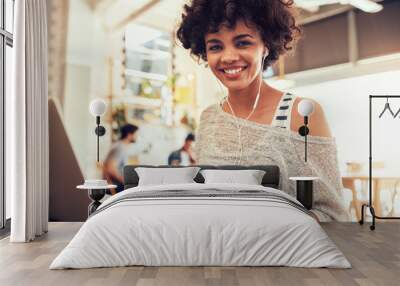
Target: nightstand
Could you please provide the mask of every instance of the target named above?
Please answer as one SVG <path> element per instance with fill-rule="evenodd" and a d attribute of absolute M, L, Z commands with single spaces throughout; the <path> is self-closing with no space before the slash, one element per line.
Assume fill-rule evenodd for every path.
<path fill-rule="evenodd" d="M 313 199 L 313 181 L 318 179 L 318 177 L 291 177 L 288 179 L 295 181 L 296 181 L 296 196 L 297 200 L 303 204 L 305 208 L 309 209 L 308 210 L 312 209 Z"/>
<path fill-rule="evenodd" d="M 88 194 L 92 202 L 88 207 L 88 216 L 90 216 L 101 204 L 100 200 L 104 197 L 107 189 L 112 189 L 118 187 L 115 185 L 97 186 L 79 185 L 75 188 L 80 189 L 88 190 Z"/>

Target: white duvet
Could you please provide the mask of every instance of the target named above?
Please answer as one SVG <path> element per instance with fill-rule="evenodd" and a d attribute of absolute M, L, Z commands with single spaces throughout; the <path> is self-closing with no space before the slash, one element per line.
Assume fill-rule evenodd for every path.
<path fill-rule="evenodd" d="M 294 202 L 298 202 L 283 192 L 272 188 L 250 185 L 214 184 L 180 184 L 176 185 L 148 186 L 132 188 L 111 197 L 100 206 L 99 212 L 88 219 L 68 245 L 51 264 L 49 269 L 105 267 L 136 265 L 157 266 L 278 266 L 351 268 L 350 264 L 341 252 L 326 234 L 317 221 L 306 213 L 288 204 L 256 198 L 215 197 L 190 197 L 158 198 L 118 201 L 123 197 L 147 191 L 187 190 L 205 192 L 210 189 L 221 191 L 243 191 L 260 190 L 285 197 Z"/>

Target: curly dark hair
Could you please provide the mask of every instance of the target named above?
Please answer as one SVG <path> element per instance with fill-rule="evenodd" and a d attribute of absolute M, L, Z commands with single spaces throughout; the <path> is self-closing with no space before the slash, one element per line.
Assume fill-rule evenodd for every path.
<path fill-rule="evenodd" d="M 265 60 L 263 68 L 264 70 L 278 59 L 280 55 L 292 50 L 301 33 L 301 28 L 297 27 L 293 7 L 293 0 L 192 0 L 190 4 L 185 4 L 181 22 L 177 32 L 177 37 L 183 45 L 184 49 L 190 49 L 190 53 L 199 59 L 207 60 L 206 53 L 205 37 L 207 33 L 218 31 L 221 25 L 225 25 L 229 28 L 233 28 L 238 20 L 243 20 L 249 26 L 253 25 L 258 29 L 264 43 L 269 51 L 269 55 Z"/>

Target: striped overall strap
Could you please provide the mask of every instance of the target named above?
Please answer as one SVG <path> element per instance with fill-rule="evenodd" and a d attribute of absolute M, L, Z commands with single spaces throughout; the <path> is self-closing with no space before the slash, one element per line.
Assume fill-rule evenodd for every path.
<path fill-rule="evenodd" d="M 291 112 L 295 98 L 295 96 L 290 93 L 284 93 L 281 98 L 279 103 L 276 108 L 273 120 L 271 124 L 271 125 L 276 127 L 285 129 L 290 130 L 291 116 Z"/>

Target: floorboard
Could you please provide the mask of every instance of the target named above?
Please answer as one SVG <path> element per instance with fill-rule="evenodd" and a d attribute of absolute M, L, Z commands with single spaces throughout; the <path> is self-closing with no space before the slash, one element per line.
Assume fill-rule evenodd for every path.
<path fill-rule="evenodd" d="M 128 267 L 77 270 L 65 270 L 49 271 L 48 267 L 57 254 L 62 250 L 80 228 L 81 223 L 59 223 L 50 223 L 48 233 L 31 243 L 10 243 L 8 238 L 0 240 L 0 285 L 5 286 L 27 285 L 31 286 L 54 285 L 60 286 L 91 285 L 179 286 L 183 285 L 204 286 L 215 286 L 219 285 L 234 286 L 298 285 L 311 286 L 323 285 L 370 286 L 400 286 L 398 276 L 400 272 L 400 222 L 379 222 L 375 231 L 369 231 L 369 225 L 361 226 L 355 223 L 327 223 L 322 225 L 330 237 L 343 252 L 352 264 L 353 269 L 315 269 L 280 267 Z"/>

